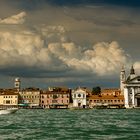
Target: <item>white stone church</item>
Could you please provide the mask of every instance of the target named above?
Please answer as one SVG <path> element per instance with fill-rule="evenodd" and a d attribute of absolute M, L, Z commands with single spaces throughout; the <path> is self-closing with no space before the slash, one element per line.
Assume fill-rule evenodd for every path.
<path fill-rule="evenodd" d="M 137 76 L 135 73 L 135 69 L 134 71 L 133 65 L 130 70 L 130 73 L 128 77 L 126 79 L 126 75 L 125 70 L 126 69 L 122 68 L 120 76 L 120 87 L 122 94 L 124 94 L 125 103 L 125 107 L 128 108 L 136 108 L 140 107 L 140 76 Z"/>
<path fill-rule="evenodd" d="M 78 89 L 72 91 L 73 105 L 73 107 L 84 108 L 86 107 L 86 91 L 79 87 Z"/>

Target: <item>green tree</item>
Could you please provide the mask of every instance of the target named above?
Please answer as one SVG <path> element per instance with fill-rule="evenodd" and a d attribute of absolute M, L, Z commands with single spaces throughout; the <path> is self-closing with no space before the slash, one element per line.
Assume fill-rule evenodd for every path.
<path fill-rule="evenodd" d="M 92 95 L 100 95 L 101 93 L 101 89 L 98 85 L 97 87 L 93 87 L 92 90 Z"/>

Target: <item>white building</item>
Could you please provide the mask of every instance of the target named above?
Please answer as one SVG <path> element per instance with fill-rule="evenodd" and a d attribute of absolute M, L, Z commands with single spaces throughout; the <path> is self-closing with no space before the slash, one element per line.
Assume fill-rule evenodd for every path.
<path fill-rule="evenodd" d="M 85 108 L 86 106 L 86 91 L 80 88 L 77 89 L 72 91 L 73 107 Z"/>
<path fill-rule="evenodd" d="M 130 73 L 127 79 L 125 81 L 125 71 L 122 70 L 121 73 L 120 84 L 121 82 L 120 87 L 124 94 L 125 103 L 125 107 L 128 108 L 133 108 L 140 107 L 140 76 L 137 76 L 135 73 L 135 71 L 132 65 L 130 72 Z"/>

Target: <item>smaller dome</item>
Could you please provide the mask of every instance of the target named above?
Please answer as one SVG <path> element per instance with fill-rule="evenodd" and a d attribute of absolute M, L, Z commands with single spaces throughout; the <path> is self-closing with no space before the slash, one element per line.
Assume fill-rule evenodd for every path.
<path fill-rule="evenodd" d="M 20 78 L 16 77 L 18 78 L 15 78 L 16 83 L 17 82 L 20 81 Z"/>

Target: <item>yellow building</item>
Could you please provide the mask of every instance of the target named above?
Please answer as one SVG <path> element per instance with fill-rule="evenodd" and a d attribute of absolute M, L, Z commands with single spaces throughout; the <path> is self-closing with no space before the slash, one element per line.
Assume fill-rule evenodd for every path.
<path fill-rule="evenodd" d="M 18 96 L 19 94 L 13 89 L 1 89 L 0 92 L 0 107 L 18 107 Z"/>
<path fill-rule="evenodd" d="M 30 107 L 35 107 L 39 106 L 40 100 L 40 89 L 38 88 L 26 88 L 24 89 L 19 92 L 19 97 L 20 95 L 19 99 L 19 103 L 22 104 L 26 104 Z"/>

